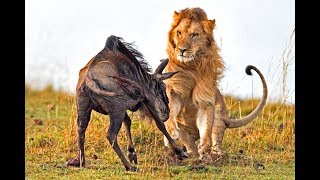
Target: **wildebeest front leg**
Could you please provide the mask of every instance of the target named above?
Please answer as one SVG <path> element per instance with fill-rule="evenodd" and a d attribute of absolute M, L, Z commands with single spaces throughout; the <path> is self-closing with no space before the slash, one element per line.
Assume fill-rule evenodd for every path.
<path fill-rule="evenodd" d="M 131 126 L 131 120 L 129 116 L 127 115 L 129 114 L 125 114 L 124 122 L 123 122 L 125 126 L 126 130 L 126 132 L 128 140 L 128 157 L 130 162 L 133 163 L 133 161 L 136 165 L 137 163 L 137 155 L 134 148 L 132 140 L 130 128 Z"/>
<path fill-rule="evenodd" d="M 158 128 L 164 135 L 166 137 L 175 153 L 177 154 L 179 159 L 188 158 L 187 153 L 183 151 L 181 147 L 179 147 L 176 143 L 171 137 L 167 131 L 165 126 L 163 122 L 161 121 L 159 121 L 155 120 L 156 124 Z"/>
<path fill-rule="evenodd" d="M 92 111 L 92 104 L 89 98 L 85 96 L 79 96 L 77 107 L 78 119 L 77 117 L 78 133 L 78 142 L 79 150 L 78 156 L 70 160 L 65 164 L 69 166 L 73 166 L 80 167 L 85 166 L 85 153 L 84 149 L 85 137 L 85 132 L 87 128 L 88 124 L 90 120 L 90 116 Z"/>
<path fill-rule="evenodd" d="M 127 171 L 138 171 L 138 169 L 134 166 L 131 165 L 127 160 L 121 150 L 117 142 L 117 136 L 122 124 L 122 122 L 125 116 L 125 112 L 122 111 L 122 113 L 116 112 L 118 113 L 111 113 L 110 116 L 110 125 L 107 132 L 107 138 L 109 141 L 113 149 L 114 149 L 124 165 Z"/>

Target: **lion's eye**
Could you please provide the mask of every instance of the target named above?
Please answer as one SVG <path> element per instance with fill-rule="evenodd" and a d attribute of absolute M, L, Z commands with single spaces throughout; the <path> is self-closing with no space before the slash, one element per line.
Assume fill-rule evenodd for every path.
<path fill-rule="evenodd" d="M 196 37 L 200 34 L 196 33 L 193 33 L 189 36 L 192 38 Z"/>
<path fill-rule="evenodd" d="M 178 30 L 177 33 L 179 35 L 181 35 L 181 31 Z"/>

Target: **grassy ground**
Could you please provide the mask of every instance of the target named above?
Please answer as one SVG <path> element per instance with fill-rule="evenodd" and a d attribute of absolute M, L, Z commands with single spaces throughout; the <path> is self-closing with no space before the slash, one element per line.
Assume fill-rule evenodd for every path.
<path fill-rule="evenodd" d="M 258 118 L 244 127 L 226 130 L 223 145 L 226 156 L 209 165 L 196 164 L 189 159 L 181 161 L 171 156 L 171 151 L 163 146 L 163 136 L 154 124 L 137 120 L 133 114 L 129 113 L 132 117 L 132 134 L 138 158 L 139 173 L 126 172 L 120 160 L 111 147 L 105 136 L 109 121 L 109 117 L 93 112 L 86 134 L 86 168 L 65 167 L 64 163 L 77 154 L 77 137 L 75 96 L 62 92 L 53 91 L 51 87 L 43 90 L 36 90 L 26 87 L 25 132 L 25 160 L 26 179 L 295 179 L 295 148 L 295 122 L 294 105 L 276 104 L 269 103 Z M 230 111 L 230 116 L 237 117 L 247 115 L 257 104 L 259 100 L 238 100 L 227 96 L 226 101 Z M 127 154 L 125 129 L 122 127 L 118 136 L 118 141 L 124 153 Z"/>

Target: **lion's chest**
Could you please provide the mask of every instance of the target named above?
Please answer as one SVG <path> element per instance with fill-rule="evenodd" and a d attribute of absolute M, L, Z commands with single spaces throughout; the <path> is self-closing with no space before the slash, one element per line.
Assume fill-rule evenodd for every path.
<path fill-rule="evenodd" d="M 175 92 L 184 102 L 197 104 L 200 105 L 205 105 L 205 106 L 214 104 L 214 98 L 216 82 L 211 78 L 207 78 L 207 75 L 199 73 L 187 72 L 180 72 L 166 81 L 167 87 L 169 90 Z"/>
<path fill-rule="evenodd" d="M 172 77 L 167 81 L 167 87 L 175 92 L 176 94 L 185 99 L 186 98 L 190 98 L 192 94 L 192 92 L 196 84 L 196 83 L 195 79 L 189 77 L 184 74 L 181 73 L 180 75 L 179 73 Z"/>

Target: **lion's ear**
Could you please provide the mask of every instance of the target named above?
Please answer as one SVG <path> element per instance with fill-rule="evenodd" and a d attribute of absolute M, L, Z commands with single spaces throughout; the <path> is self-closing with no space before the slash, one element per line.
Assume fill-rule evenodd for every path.
<path fill-rule="evenodd" d="M 208 20 L 208 24 L 211 30 L 212 31 L 215 27 L 215 19 L 211 20 Z"/>
<path fill-rule="evenodd" d="M 215 19 L 211 20 L 207 20 L 202 22 L 205 30 L 207 33 L 212 33 L 212 32 L 215 27 Z"/>
<path fill-rule="evenodd" d="M 174 18 L 178 17 L 179 13 L 176 11 L 174 11 L 173 18 L 176 19 Z"/>

